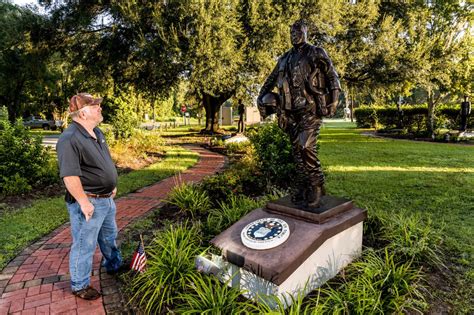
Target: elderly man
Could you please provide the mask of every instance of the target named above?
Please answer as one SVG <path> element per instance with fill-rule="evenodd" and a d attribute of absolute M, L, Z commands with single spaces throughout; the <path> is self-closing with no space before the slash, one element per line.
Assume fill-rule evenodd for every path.
<path fill-rule="evenodd" d="M 97 127 L 103 120 L 101 105 L 102 98 L 96 98 L 86 93 L 81 93 L 70 98 L 69 111 L 73 121 L 71 125 L 61 134 L 57 144 L 57 153 L 61 177 L 67 190 L 65 198 L 70 217 L 72 240 L 69 263 L 72 291 L 74 295 L 87 300 L 93 300 L 100 297 L 100 293 L 90 285 L 93 257 L 97 242 L 104 257 L 103 263 L 108 273 L 115 273 L 121 268 L 122 258 L 116 244 L 117 226 L 115 221 L 116 207 L 113 199 L 116 193 L 117 180 L 118 176 L 102 131 Z"/>
<path fill-rule="evenodd" d="M 304 207 L 317 208 L 320 204 L 321 198 L 324 193 L 324 177 L 316 149 L 316 142 L 319 134 L 323 116 L 332 116 L 335 112 L 340 90 L 340 83 L 336 72 L 325 50 L 307 43 L 307 26 L 303 21 L 299 21 L 291 26 L 291 40 L 293 47 L 280 57 L 276 66 L 265 82 L 261 90 L 257 101 L 261 112 L 263 116 L 270 112 L 267 107 L 277 106 L 280 127 L 288 133 L 292 144 L 292 149 L 298 175 L 295 179 L 296 193 L 292 195 L 293 203 Z M 271 92 L 276 85 L 278 89 L 278 95 Z"/>

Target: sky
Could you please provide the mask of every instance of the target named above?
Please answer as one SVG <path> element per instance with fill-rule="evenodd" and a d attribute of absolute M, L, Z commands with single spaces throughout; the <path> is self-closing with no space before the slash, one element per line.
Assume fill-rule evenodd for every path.
<path fill-rule="evenodd" d="M 10 1 L 13 3 L 21 6 L 27 4 L 37 4 L 37 1 L 33 0 L 12 0 L 14 1 Z"/>

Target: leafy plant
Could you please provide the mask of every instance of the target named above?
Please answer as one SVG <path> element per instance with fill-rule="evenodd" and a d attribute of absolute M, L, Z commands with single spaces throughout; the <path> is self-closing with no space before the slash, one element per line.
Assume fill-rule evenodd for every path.
<path fill-rule="evenodd" d="M 286 188 L 293 177 L 295 170 L 292 153 L 291 145 L 288 137 L 286 133 L 278 127 L 277 123 L 269 123 L 253 130 L 248 130 L 249 137 L 255 149 L 257 164 L 263 175 L 263 179 L 267 180 L 267 186 L 275 185 Z"/>
<path fill-rule="evenodd" d="M 2 176 L 3 183 L 2 186 L 2 190 L 3 194 L 8 195 L 15 195 L 27 192 L 31 190 L 32 188 L 30 184 L 29 186 L 27 179 L 23 177 L 22 177 L 17 173 L 16 172 L 13 176 L 7 177 Z"/>
<path fill-rule="evenodd" d="M 306 287 L 293 296 L 294 295 L 286 294 L 279 298 L 278 296 L 272 295 L 265 296 L 264 298 L 259 300 L 256 307 L 258 310 L 258 314 L 277 314 L 300 315 L 315 314 L 315 308 L 318 303 L 318 299 L 309 299 L 305 298 Z"/>
<path fill-rule="evenodd" d="M 146 248 L 146 252 L 148 257 L 147 266 L 147 270 L 133 278 L 131 288 L 133 292 L 131 300 L 138 303 L 144 307 L 145 311 L 150 313 L 160 311 L 166 306 L 170 305 L 179 298 L 193 279 L 193 275 L 197 272 L 194 263 L 195 256 L 199 254 L 202 250 L 200 243 L 201 238 L 199 228 L 186 222 L 178 225 L 171 225 L 156 236 L 151 245 Z"/>
<path fill-rule="evenodd" d="M 232 225 L 245 215 L 254 209 L 261 207 L 265 203 L 265 199 L 259 202 L 242 195 L 239 196 L 232 194 L 227 201 L 219 201 L 219 209 L 211 209 L 205 226 L 207 232 L 212 236 L 216 235 Z"/>
<path fill-rule="evenodd" d="M 431 218 L 422 219 L 420 214 L 407 215 L 402 213 L 398 213 L 390 216 L 383 221 L 381 239 L 389 243 L 388 247 L 395 255 L 399 261 L 412 261 L 417 265 L 441 266 L 442 264 L 440 247 L 442 243 L 442 229 L 434 227 Z"/>
<path fill-rule="evenodd" d="M 394 254 L 385 249 L 381 256 L 372 250 L 366 251 L 361 260 L 348 266 L 345 271 L 345 275 L 339 285 L 335 283 L 320 290 L 321 295 L 314 311 L 324 313 L 351 314 L 381 314 L 394 313 L 421 312 L 427 307 L 422 292 L 422 275 L 419 270 L 413 267 L 410 262 L 398 263 Z"/>
<path fill-rule="evenodd" d="M 58 180 L 58 173 L 55 161 L 53 161 L 47 149 L 41 145 L 41 137 L 32 135 L 23 125 L 20 120 L 13 124 L 8 121 L 0 121 L 0 193 L 5 194 L 15 194 L 25 192 L 30 190 L 32 186 L 41 183 L 46 184 L 54 182 Z"/>
<path fill-rule="evenodd" d="M 176 311 L 180 314 L 220 314 L 224 315 L 231 314 L 246 314 L 255 307 L 251 302 L 241 297 L 241 295 L 245 292 L 228 286 L 228 283 L 220 283 L 215 277 L 199 274 L 195 274 L 190 277 L 190 282 L 187 287 L 191 290 L 182 295 L 183 304 L 178 307 Z"/>
<path fill-rule="evenodd" d="M 168 202 L 178 207 L 182 211 L 191 214 L 192 218 L 195 218 L 197 215 L 206 211 L 210 208 L 211 204 L 209 197 L 206 191 L 201 189 L 196 185 L 183 183 L 174 187 L 172 191 L 169 194 L 168 198 Z"/>
<path fill-rule="evenodd" d="M 133 90 L 129 91 L 121 91 L 120 95 L 112 100 L 112 106 L 113 112 L 111 116 L 111 123 L 113 127 L 113 130 L 117 139 L 125 138 L 129 138 L 134 134 L 135 128 L 139 127 L 140 122 L 141 118 L 138 113 L 138 109 L 140 105 L 139 99 L 134 96 Z"/>
<path fill-rule="evenodd" d="M 133 137 L 124 139 L 125 138 L 114 140 L 110 146 L 112 157 L 116 164 L 122 167 L 130 167 L 136 165 L 138 160 L 142 159 L 145 160 L 154 155 L 161 155 L 163 151 L 164 141 L 158 132 L 140 130 L 136 129 L 134 133 Z M 108 137 L 113 136 L 110 131 Z M 106 129 L 110 130 L 110 128 Z"/>

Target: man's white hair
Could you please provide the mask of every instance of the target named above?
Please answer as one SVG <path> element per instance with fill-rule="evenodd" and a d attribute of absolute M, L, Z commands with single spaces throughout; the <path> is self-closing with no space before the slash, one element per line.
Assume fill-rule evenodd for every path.
<path fill-rule="evenodd" d="M 75 119 L 73 118 L 77 118 L 79 117 L 79 113 L 82 111 L 87 111 L 88 114 L 90 114 L 90 106 L 86 106 L 76 111 L 69 114 L 71 117 L 71 118 Z"/>

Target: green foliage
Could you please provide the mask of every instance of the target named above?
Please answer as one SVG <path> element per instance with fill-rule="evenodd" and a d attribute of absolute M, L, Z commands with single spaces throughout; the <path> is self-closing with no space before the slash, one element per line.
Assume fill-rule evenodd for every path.
<path fill-rule="evenodd" d="M 219 202 L 225 202 L 229 200 L 233 194 L 243 194 L 247 196 L 258 196 L 264 194 L 265 190 L 265 181 L 262 181 L 262 173 L 254 166 L 253 161 L 245 160 L 252 157 L 244 157 L 244 161 L 238 162 L 222 173 L 215 176 L 206 177 L 200 184 L 203 190 L 207 191 L 214 207 L 219 206 Z"/>
<path fill-rule="evenodd" d="M 176 309 L 177 313 L 182 314 L 220 314 L 224 315 L 229 314 L 247 314 L 253 308 L 253 304 L 249 301 L 239 296 L 243 294 L 243 291 L 228 286 L 228 283 L 222 283 L 214 277 L 200 274 L 197 274 L 190 277 L 190 282 L 188 285 L 190 291 L 185 293 L 181 297 L 184 303 Z"/>
<path fill-rule="evenodd" d="M 421 282 L 423 278 L 419 270 L 413 268 L 409 262 L 397 263 L 395 255 L 387 250 L 379 256 L 375 251 L 367 250 L 360 261 L 350 264 L 345 270 L 345 274 L 338 286 L 335 282 L 329 287 L 320 289 L 321 296 L 316 307 L 317 312 L 326 313 L 349 314 L 386 314 L 391 313 L 422 312 L 426 307 L 422 292 L 423 288 Z"/>
<path fill-rule="evenodd" d="M 186 290 L 189 283 L 193 280 L 192 276 L 197 273 L 194 263 L 195 256 L 199 254 L 202 250 L 200 247 L 200 235 L 199 228 L 188 223 L 171 225 L 157 235 L 150 246 L 146 248 L 147 256 L 147 270 L 133 278 L 131 285 L 133 292 L 132 301 L 137 302 L 149 313 L 160 311 L 171 304 L 175 301 L 181 298 L 181 294 Z"/>
<path fill-rule="evenodd" d="M 393 106 L 362 106 L 353 110 L 357 121 L 357 127 L 362 128 L 391 129 L 401 127 L 407 132 L 412 132 L 419 133 L 426 130 L 426 125 L 428 117 L 428 106 L 425 104 L 416 106 L 408 105 L 401 106 L 402 114 L 402 119 L 401 126 L 399 126 L 399 113 L 397 107 Z M 445 126 L 454 129 L 458 129 L 460 122 L 460 105 L 455 105 L 445 104 L 437 107 L 436 112 L 436 120 L 434 126 L 437 127 Z M 471 126 L 474 124 L 474 115 L 470 115 L 468 121 L 468 125 Z"/>
<path fill-rule="evenodd" d="M 237 142 L 229 143 L 225 143 L 225 147 L 228 155 L 229 154 L 243 153 L 247 151 L 250 145 L 250 142 L 248 141 L 244 141 L 242 142 Z"/>
<path fill-rule="evenodd" d="M 168 203 L 172 204 L 178 207 L 183 212 L 191 214 L 192 218 L 196 218 L 196 216 L 206 211 L 210 208 L 211 204 L 209 197 L 206 191 L 201 189 L 200 186 L 186 183 L 181 183 L 173 188 L 168 197 Z"/>
<path fill-rule="evenodd" d="M 284 301 L 280 300 L 279 296 L 271 295 L 261 297 L 257 304 L 258 314 L 275 314 L 302 315 L 319 314 L 315 311 L 318 301 L 313 299 L 305 299 L 305 293 L 308 289 L 304 288 L 295 296 L 288 294 L 284 295 Z M 292 305 L 287 306 L 289 302 Z"/>
<path fill-rule="evenodd" d="M 219 208 L 210 210 L 205 226 L 206 231 L 209 237 L 213 237 L 223 231 L 251 211 L 263 206 L 266 200 L 256 201 L 243 195 L 237 195 L 231 194 L 229 198 L 225 201 L 218 201 Z"/>
<path fill-rule="evenodd" d="M 9 121 L 1 121 L 0 126 L 0 194 L 14 194 L 26 192 L 30 190 L 32 186 L 43 184 L 48 184 L 58 180 L 58 173 L 57 168 L 47 150 L 41 144 L 41 137 L 34 136 L 23 126 L 21 120 L 12 125 Z"/>
<path fill-rule="evenodd" d="M 398 262 L 411 261 L 417 266 L 426 265 L 424 266 L 438 267 L 442 267 L 442 261 L 440 256 L 441 252 L 440 247 L 442 243 L 443 230 L 438 227 L 434 227 L 432 221 L 429 217 L 424 219 L 420 214 L 405 214 L 399 213 L 383 219 L 381 240 L 389 243 L 388 248 L 395 256 Z"/>
<path fill-rule="evenodd" d="M 9 177 L 2 177 L 3 181 L 2 186 L 1 184 L 2 193 L 6 195 L 17 195 L 28 192 L 32 189 L 31 185 L 28 184 L 28 180 L 26 178 L 22 177 L 17 173 L 16 172 L 13 176 Z"/>
<path fill-rule="evenodd" d="M 43 16 L 26 7 L 19 7 L 7 1 L 0 1 L 0 103 L 8 108 L 10 122 L 20 118 L 28 105 L 30 110 L 36 109 L 27 103 L 40 103 L 45 107 L 53 100 L 48 89 L 50 84 L 54 81 L 51 70 L 48 66 L 48 60 L 51 53 L 45 48 L 38 44 L 46 33 L 42 33 L 47 24 L 47 19 Z"/>
<path fill-rule="evenodd" d="M 136 128 L 138 128 L 141 121 L 141 118 L 138 113 L 141 102 L 133 93 L 133 91 L 122 91 L 119 96 L 115 97 L 112 101 L 113 104 L 112 107 L 113 112 L 111 116 L 111 122 L 115 136 L 115 137 L 119 139 L 124 138 L 130 138 L 133 134 Z"/>
<path fill-rule="evenodd" d="M 164 141 L 158 132 L 152 131 L 148 131 L 136 129 L 132 138 L 123 138 L 112 141 L 109 145 L 112 157 L 117 166 L 124 168 L 129 167 L 136 167 L 135 165 L 137 160 L 146 160 L 151 156 L 162 155 L 164 146 Z M 112 132 L 109 130 L 112 128 L 106 128 L 107 132 L 105 134 L 107 138 L 111 137 L 115 139 Z"/>
<path fill-rule="evenodd" d="M 3 121 L 9 120 L 8 119 L 8 112 L 6 107 L 4 106 L 0 106 L 0 122 Z"/>
<path fill-rule="evenodd" d="M 294 168 L 291 145 L 287 134 L 280 129 L 276 123 L 270 123 L 248 131 L 249 137 L 255 149 L 256 154 L 257 164 L 267 182 L 267 186 L 274 185 L 283 187 L 287 187 L 293 177 L 295 169 Z"/>
<path fill-rule="evenodd" d="M 460 126 L 461 120 L 461 110 L 460 105 L 456 104 L 442 104 L 438 106 L 436 111 L 439 118 L 445 126 L 445 127 L 449 129 L 453 129 L 457 130 Z M 474 110 L 471 110 L 471 114 L 467 118 L 467 128 L 470 129 L 474 128 Z"/>

